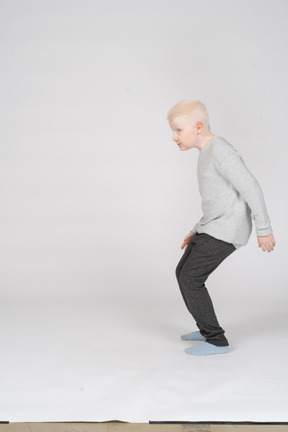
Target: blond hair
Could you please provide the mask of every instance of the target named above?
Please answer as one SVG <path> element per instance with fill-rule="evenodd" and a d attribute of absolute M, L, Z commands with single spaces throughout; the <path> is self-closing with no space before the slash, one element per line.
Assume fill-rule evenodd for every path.
<path fill-rule="evenodd" d="M 186 116 L 194 122 L 200 121 L 203 125 L 204 129 L 211 131 L 210 130 L 210 126 L 208 113 L 206 108 L 204 104 L 197 100 L 183 100 L 178 103 L 171 108 L 168 113 L 167 118 L 170 123 L 175 117 L 180 116 Z"/>

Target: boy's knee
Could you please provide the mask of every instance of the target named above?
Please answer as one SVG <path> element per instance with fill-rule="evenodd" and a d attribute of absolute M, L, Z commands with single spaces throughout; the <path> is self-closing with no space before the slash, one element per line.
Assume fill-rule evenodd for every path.
<path fill-rule="evenodd" d="M 179 274 L 178 279 L 179 283 L 180 283 L 182 288 L 190 291 L 191 292 L 196 292 L 202 289 L 203 285 L 204 285 L 203 280 L 196 277 L 191 273 L 183 272 L 183 271 Z"/>
<path fill-rule="evenodd" d="M 175 272 L 177 280 L 179 281 L 180 274 L 181 270 L 181 268 L 178 264 L 175 271 Z"/>

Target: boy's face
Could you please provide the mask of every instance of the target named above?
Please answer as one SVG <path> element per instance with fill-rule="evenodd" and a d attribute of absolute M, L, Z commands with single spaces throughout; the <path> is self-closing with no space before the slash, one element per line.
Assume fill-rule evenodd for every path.
<path fill-rule="evenodd" d="M 193 121 L 186 116 L 176 116 L 169 124 L 173 132 L 173 139 L 179 147 L 182 152 L 189 149 L 195 147 L 198 141 L 197 129 L 195 125 L 193 125 Z"/>

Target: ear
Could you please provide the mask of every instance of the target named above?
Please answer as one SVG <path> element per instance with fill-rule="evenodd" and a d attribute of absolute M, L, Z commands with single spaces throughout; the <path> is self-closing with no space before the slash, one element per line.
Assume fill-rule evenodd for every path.
<path fill-rule="evenodd" d="M 201 133 L 203 129 L 203 125 L 202 122 L 198 121 L 197 120 L 195 127 L 196 125 L 196 130 L 197 134 L 200 134 Z"/>

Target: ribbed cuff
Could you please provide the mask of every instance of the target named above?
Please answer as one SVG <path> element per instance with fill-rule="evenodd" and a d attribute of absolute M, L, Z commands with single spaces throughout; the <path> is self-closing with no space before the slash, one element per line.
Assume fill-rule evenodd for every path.
<path fill-rule="evenodd" d="M 199 223 L 197 223 L 192 229 L 190 232 L 196 233 Z"/>
<path fill-rule="evenodd" d="M 256 235 L 259 236 L 266 236 L 273 233 L 272 227 L 271 226 L 267 227 L 269 228 L 259 229 L 256 228 Z"/>

